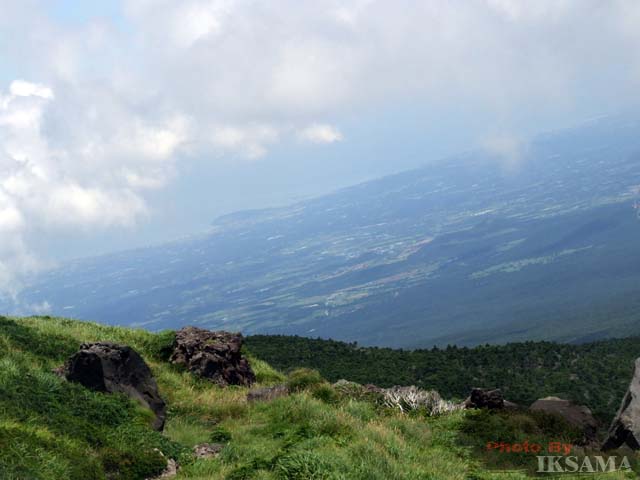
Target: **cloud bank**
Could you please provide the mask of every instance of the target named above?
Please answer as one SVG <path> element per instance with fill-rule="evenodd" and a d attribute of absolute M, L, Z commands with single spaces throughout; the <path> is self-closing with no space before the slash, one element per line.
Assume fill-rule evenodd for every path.
<path fill-rule="evenodd" d="M 334 143 L 343 140 L 343 135 L 338 129 L 330 125 L 322 124 L 315 124 L 305 128 L 299 132 L 299 136 L 301 139 L 315 143 Z"/>
<path fill-rule="evenodd" d="M 262 162 L 272 148 L 296 141 L 318 146 L 350 140 L 340 125 L 346 117 L 375 115 L 376 108 L 404 102 L 423 104 L 425 109 L 454 105 L 459 109 L 491 109 L 499 120 L 514 110 L 542 105 L 559 109 L 597 93 L 603 101 L 637 89 L 640 76 L 640 3 L 633 0 L 598 1 L 594 0 L 475 0 L 444 2 L 437 0 L 387 2 L 367 0 L 332 1 L 122 0 L 117 17 L 95 13 L 73 22 L 52 14 L 47 1 L 0 2 L 0 78 L 10 78 L 0 86 L 0 291 L 17 293 L 22 278 L 42 266 L 48 252 L 33 250 L 33 239 L 71 229 L 83 232 L 128 227 L 143 221 L 154 207 L 149 192 L 161 192 L 178 174 L 180 162 L 196 157 L 220 161 Z M 517 163 L 519 146 L 510 137 L 497 135 L 488 140 L 486 145 Z"/>

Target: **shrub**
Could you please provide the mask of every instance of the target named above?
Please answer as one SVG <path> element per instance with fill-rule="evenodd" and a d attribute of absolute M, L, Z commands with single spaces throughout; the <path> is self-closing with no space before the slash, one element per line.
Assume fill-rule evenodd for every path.
<path fill-rule="evenodd" d="M 276 465 L 275 471 L 278 477 L 287 480 L 322 480 L 336 478 L 335 472 L 331 463 L 321 456 L 311 451 L 302 451 L 289 454 L 280 458 Z"/>
<path fill-rule="evenodd" d="M 273 460 L 261 458 L 254 458 L 249 462 L 233 469 L 225 478 L 225 480 L 248 480 L 256 478 L 256 474 L 262 470 L 271 470 L 273 467 Z"/>
<path fill-rule="evenodd" d="M 36 478 L 42 480 L 74 479 L 93 480 L 100 480 L 104 478 L 101 464 L 81 442 L 77 442 L 64 438 L 58 438 L 45 429 L 32 426 L 27 426 L 12 422 L 4 422 L 0 419 L 0 476 L 4 479 L 19 479 Z"/>
<path fill-rule="evenodd" d="M 226 480 L 248 480 L 253 478 L 256 470 L 252 465 L 242 465 L 235 468 L 226 476 Z"/>
<path fill-rule="evenodd" d="M 247 355 L 251 368 L 256 376 L 256 380 L 259 384 L 268 385 L 280 384 L 280 383 L 284 382 L 286 377 L 280 372 L 276 370 L 267 363 L 250 355 Z"/>
<path fill-rule="evenodd" d="M 333 384 L 334 389 L 342 396 L 345 397 L 358 400 L 362 399 L 366 395 L 366 391 L 365 387 L 358 383 L 342 379 Z"/>
<path fill-rule="evenodd" d="M 209 438 L 211 442 L 220 443 L 226 443 L 230 441 L 232 437 L 230 432 L 221 426 L 217 426 L 212 432 Z"/>
<path fill-rule="evenodd" d="M 323 383 L 314 387 L 312 390 L 312 396 L 317 399 L 322 401 L 328 404 L 336 404 L 339 400 L 339 396 L 335 390 L 327 383 Z"/>
<path fill-rule="evenodd" d="M 157 450 L 143 451 L 124 451 L 113 448 L 104 448 L 100 450 L 100 459 L 109 478 L 121 480 L 142 480 L 147 478 L 156 476 L 161 473 L 166 466 L 167 462 L 165 457 Z"/>
<path fill-rule="evenodd" d="M 380 389 L 374 386 L 367 387 L 357 383 L 342 379 L 333 384 L 334 389 L 341 398 L 351 400 L 364 401 L 374 405 L 379 406 L 384 404 L 384 389 Z"/>
<path fill-rule="evenodd" d="M 325 382 L 318 371 L 305 368 L 301 368 L 292 371 L 289 375 L 286 384 L 291 392 L 296 392 L 308 389 Z"/>
<path fill-rule="evenodd" d="M 171 330 L 166 330 L 147 337 L 144 342 L 144 348 L 148 355 L 158 360 L 167 362 L 173 351 L 173 346 L 175 339 L 175 332 Z"/>
<path fill-rule="evenodd" d="M 367 402 L 353 400 L 349 400 L 345 406 L 345 410 L 348 414 L 361 421 L 366 422 L 373 420 L 377 414 L 376 408 L 371 403 Z"/>

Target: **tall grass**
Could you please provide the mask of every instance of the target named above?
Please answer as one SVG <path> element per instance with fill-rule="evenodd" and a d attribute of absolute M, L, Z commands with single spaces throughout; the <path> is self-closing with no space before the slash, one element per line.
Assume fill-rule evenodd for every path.
<path fill-rule="evenodd" d="M 418 410 L 407 414 L 362 398 L 352 398 L 332 388 L 315 371 L 299 370 L 286 377 L 248 353 L 260 386 L 287 383 L 294 394 L 268 402 L 246 402 L 247 389 L 239 387 L 220 388 L 166 362 L 167 350 L 173 339 L 172 332 L 159 333 L 56 318 L 33 317 L 27 318 L 0 318 L 0 480 L 36 479 L 51 480 L 132 479 L 145 478 L 160 471 L 165 464 L 157 449 L 181 462 L 178 479 L 267 479 L 422 480 L 519 479 L 531 478 L 527 472 L 499 473 L 492 468 L 521 468 L 520 464 L 505 464 L 482 453 L 481 440 L 507 434 L 513 437 L 549 434 L 532 418 L 494 417 L 458 411 L 429 418 Z M 64 381 L 50 373 L 83 343 L 100 340 L 128 344 L 138 351 L 150 365 L 169 408 L 164 435 L 150 430 L 148 413 L 121 395 L 104 395 Z M 189 453 L 194 444 L 212 441 L 226 444 L 217 458 L 194 460 Z M 625 478 L 623 473 L 589 478 Z"/>

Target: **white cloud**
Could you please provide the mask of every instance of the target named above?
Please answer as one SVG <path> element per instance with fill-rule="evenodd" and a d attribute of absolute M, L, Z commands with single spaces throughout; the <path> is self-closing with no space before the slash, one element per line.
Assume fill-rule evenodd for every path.
<path fill-rule="evenodd" d="M 343 137 L 342 133 L 336 128 L 330 125 L 324 124 L 315 124 L 305 128 L 299 132 L 299 137 L 304 140 L 315 143 L 332 143 L 342 141 Z"/>
<path fill-rule="evenodd" d="M 48 203 L 46 210 L 45 222 L 63 226 L 90 226 L 97 225 L 101 226 L 122 225 L 130 224 L 135 219 L 147 211 L 142 200 L 132 192 L 127 190 L 119 191 L 111 191 L 102 189 L 82 187 L 74 182 L 61 185 L 57 185 L 52 188 L 48 196 Z"/>
<path fill-rule="evenodd" d="M 11 234 L 12 232 L 19 231 L 24 225 L 24 220 L 22 215 L 18 209 L 11 205 L 7 205 L 0 208 L 0 234 Z"/>
<path fill-rule="evenodd" d="M 407 105 L 426 111 L 454 103 L 462 112 L 493 111 L 498 123 L 508 123 L 512 112 L 547 108 L 561 111 L 597 93 L 602 104 L 618 108 L 635 95 L 640 77 L 640 4 L 634 0 L 621 0 L 604 4 L 597 0 L 471 0 L 467 2 L 350 0 L 232 2 L 227 0 L 121 0 L 122 18 L 63 22 L 46 17 L 45 0 L 0 1 L 0 56 L 22 79 L 0 85 L 0 289 L 11 283 L 11 272 L 21 275 L 39 265 L 31 248 L 33 237 L 73 228 L 85 231 L 133 225 L 153 212 L 150 191 L 165 188 L 180 171 L 179 162 L 191 156 L 228 160 L 264 158 L 273 146 L 301 139 L 314 145 L 343 141 L 343 132 L 331 124 L 371 118 L 388 106 Z M 523 153 L 521 141 L 510 135 L 489 135 L 483 144 L 510 166 L 518 165 Z M 593 72 L 608 72 L 600 86 Z"/>
<path fill-rule="evenodd" d="M 517 170 L 525 160 L 528 147 L 528 143 L 517 135 L 502 133 L 489 135 L 480 142 L 481 146 L 489 153 L 493 155 L 497 161 L 501 164 L 504 169 L 510 172 Z"/>
<path fill-rule="evenodd" d="M 25 97 L 34 96 L 46 99 L 53 99 L 53 93 L 51 89 L 43 85 L 29 82 L 22 80 L 14 80 L 10 86 L 10 94 L 14 96 L 20 96 Z"/>
<path fill-rule="evenodd" d="M 265 155 L 267 151 L 267 146 L 278 141 L 280 133 L 278 128 L 267 125 L 251 125 L 242 127 L 238 126 L 223 126 L 212 126 L 211 143 L 214 148 L 222 149 L 222 151 L 239 151 L 246 159 L 257 159 Z"/>
<path fill-rule="evenodd" d="M 31 314 L 40 315 L 45 315 L 51 313 L 52 308 L 48 301 L 43 301 L 43 302 L 26 305 L 24 309 L 27 312 Z"/>
<path fill-rule="evenodd" d="M 20 80 L 12 82 L 7 94 L 0 92 L 0 292 L 14 295 L 20 290 L 21 277 L 42 268 L 43 262 L 32 252 L 30 238 L 40 235 L 52 235 L 69 228 L 84 230 L 132 224 L 147 213 L 147 207 L 137 190 L 141 187 L 113 177 L 112 168 L 120 162 L 144 172 L 144 162 L 166 160 L 178 147 L 181 140 L 179 125 L 171 121 L 168 128 L 154 128 L 139 121 L 121 126 L 120 131 L 127 136 L 120 143 L 103 139 L 104 132 L 98 132 L 86 138 L 76 138 L 74 142 L 56 142 L 47 136 L 45 129 L 47 116 L 56 105 L 53 90 L 49 87 Z M 127 159 L 136 158 L 132 165 Z"/>
<path fill-rule="evenodd" d="M 117 150 L 130 155 L 140 155 L 140 160 L 158 161 L 162 162 L 170 158 L 176 151 L 180 145 L 189 139 L 189 128 L 188 121 L 185 117 L 177 116 L 164 122 L 164 125 L 156 126 L 147 125 L 138 120 L 126 129 L 121 129 L 114 143 Z"/>
<path fill-rule="evenodd" d="M 131 0 L 124 2 L 128 15 L 143 27 L 153 26 L 144 33 L 158 39 L 155 35 L 162 31 L 164 40 L 170 42 L 171 46 L 180 49 L 190 48 L 196 43 L 220 32 L 228 12 L 232 7 L 231 1 L 223 0 L 183 0 L 178 2 L 162 0 L 154 2 L 150 2 L 146 0 Z"/>

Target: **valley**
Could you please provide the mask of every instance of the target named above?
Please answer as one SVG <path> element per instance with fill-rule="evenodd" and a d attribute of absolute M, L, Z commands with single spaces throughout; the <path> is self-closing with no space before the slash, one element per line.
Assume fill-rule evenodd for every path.
<path fill-rule="evenodd" d="M 1 307 L 5 312 L 26 313 L 34 305 L 46 305 L 49 313 L 159 330 L 188 324 L 254 333 L 298 334 L 395 347 L 422 347 L 431 345 L 497 343 L 528 339 L 578 342 L 640 333 L 640 223 L 633 208 L 640 183 L 640 122 L 633 116 L 608 117 L 537 137 L 526 147 L 517 163 L 505 165 L 504 157 L 484 151 L 470 152 L 411 171 L 372 181 L 287 207 L 240 212 L 217 218 L 208 232 L 163 245 L 74 261 L 31 279 L 15 304 L 6 298 Z"/>

